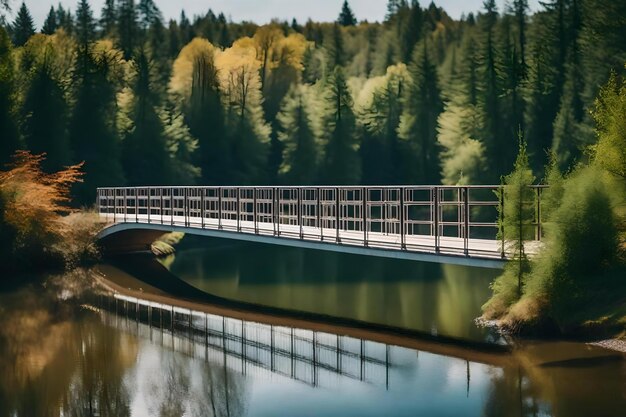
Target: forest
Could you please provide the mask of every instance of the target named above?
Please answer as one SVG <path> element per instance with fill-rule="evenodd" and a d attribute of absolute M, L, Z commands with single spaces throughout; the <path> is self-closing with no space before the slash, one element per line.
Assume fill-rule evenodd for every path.
<path fill-rule="evenodd" d="M 587 158 L 586 150 L 596 139 L 591 111 L 599 91 L 613 73 L 623 76 L 626 59 L 626 3 L 607 0 L 549 0 L 531 15 L 526 0 L 515 0 L 498 9 L 494 0 L 485 0 L 482 10 L 454 19 L 433 3 L 424 8 L 415 0 L 389 0 L 384 22 L 359 21 L 347 1 L 339 5 L 335 23 L 275 21 L 266 25 L 231 21 L 216 11 L 189 18 L 183 10 L 178 20 L 165 21 L 154 0 L 107 0 L 101 11 L 94 11 L 87 0 L 80 0 L 75 11 L 52 5 L 42 28 L 36 28 L 27 6 L 4 2 L 0 46 L 0 164 L 9 163 L 16 149 L 47 154 L 42 169 L 49 173 L 84 161 L 84 180 L 72 190 L 76 204 L 92 205 L 97 186 L 193 184 L 497 184 L 514 166 L 520 135 L 526 140 L 531 168 L 540 180 L 552 152 L 564 172 Z M 7 18 L 10 6 L 15 8 L 12 19 Z"/>

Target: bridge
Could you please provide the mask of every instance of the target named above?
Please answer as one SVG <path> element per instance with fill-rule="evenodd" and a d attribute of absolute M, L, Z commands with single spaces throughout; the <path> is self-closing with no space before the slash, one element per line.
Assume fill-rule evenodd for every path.
<path fill-rule="evenodd" d="M 161 234 L 175 231 L 205 236 L 374 256 L 495 268 L 500 268 L 512 254 L 512 247 L 498 224 L 498 212 L 505 203 L 501 186 L 480 186 L 240 186 L 127 187 L 97 188 L 97 210 L 101 219 L 108 224 L 97 236 L 106 251 L 119 252 L 149 249 L 151 243 Z M 526 251 L 532 254 L 538 250 L 542 234 L 541 213 L 541 186 L 533 186 L 535 197 L 534 239 L 526 243 Z"/>

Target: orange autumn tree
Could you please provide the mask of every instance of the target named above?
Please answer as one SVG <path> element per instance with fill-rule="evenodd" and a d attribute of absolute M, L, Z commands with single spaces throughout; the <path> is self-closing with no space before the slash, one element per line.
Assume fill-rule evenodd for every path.
<path fill-rule="evenodd" d="M 76 211 L 69 206 L 71 185 L 82 181 L 82 163 L 68 167 L 58 172 L 49 174 L 42 170 L 41 165 L 45 158 L 45 154 L 34 155 L 26 151 L 17 151 L 6 171 L 0 171 L 0 259 L 13 263 L 25 258 L 31 263 L 46 263 L 63 258 L 58 244 L 72 235 L 72 225 L 67 220 L 67 215 Z"/>

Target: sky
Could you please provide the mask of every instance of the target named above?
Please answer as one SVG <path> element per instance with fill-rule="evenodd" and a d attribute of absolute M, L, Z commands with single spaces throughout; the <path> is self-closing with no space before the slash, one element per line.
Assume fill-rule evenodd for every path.
<path fill-rule="evenodd" d="M 261 24 L 269 22 L 273 18 L 278 18 L 282 20 L 290 20 L 295 17 L 299 22 L 305 22 L 309 17 L 315 21 L 332 21 L 336 19 L 339 13 L 343 0 L 154 0 L 162 11 L 166 19 L 178 18 L 183 8 L 189 17 L 196 15 L 204 15 L 210 7 L 216 14 L 222 12 L 234 21 L 246 20 Z M 383 21 L 386 10 L 387 0 L 348 0 L 358 20 Z M 483 0 L 437 0 L 436 4 L 442 7 L 454 18 L 459 18 L 463 12 L 477 11 L 481 8 Z M 26 4 L 31 12 L 38 28 L 41 26 L 51 6 L 58 4 L 59 0 L 25 0 Z M 104 0 L 89 0 L 95 15 L 99 16 Z M 60 0 L 63 6 L 75 11 L 78 0 Z M 19 7 L 21 0 L 9 0 L 14 13 Z M 540 0 L 528 0 L 532 10 L 538 9 Z M 431 0 L 420 0 L 420 4 L 424 7 L 429 4 Z M 501 9 L 505 0 L 497 0 L 497 3 Z"/>

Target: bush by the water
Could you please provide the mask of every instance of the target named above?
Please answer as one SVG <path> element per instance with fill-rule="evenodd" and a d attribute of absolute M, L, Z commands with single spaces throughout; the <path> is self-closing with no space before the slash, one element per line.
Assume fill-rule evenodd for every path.
<path fill-rule="evenodd" d="M 79 262 L 84 259 L 95 255 L 96 249 L 93 240 L 96 229 L 96 216 L 78 212 L 70 207 L 70 190 L 73 184 L 81 181 L 81 164 L 75 165 L 55 173 L 45 173 L 40 167 L 46 155 L 35 155 L 21 151 L 16 153 L 11 164 L 6 171 L 0 171 L 0 259 L 4 270 L 29 270 L 47 267 L 66 267 Z"/>
<path fill-rule="evenodd" d="M 624 326 L 626 314 L 626 264 L 624 242 L 625 220 L 626 136 L 626 80 L 619 82 L 613 77 L 602 91 L 597 101 L 594 114 L 597 124 L 598 143 L 591 148 L 589 164 L 580 164 L 568 175 L 562 177 L 554 160 L 547 170 L 547 182 L 551 188 L 544 193 L 545 210 L 542 214 L 545 234 L 540 253 L 532 259 L 527 270 L 518 262 L 510 262 L 493 284 L 493 297 L 482 307 L 486 318 L 499 319 L 501 324 L 513 329 L 531 328 L 548 323 L 564 331 L 573 330 L 589 322 L 610 321 L 612 325 Z M 517 186 L 519 175 L 511 175 L 506 178 Z M 520 216 L 515 222 L 523 223 L 526 219 Z M 517 164 L 514 173 L 521 169 Z"/>

